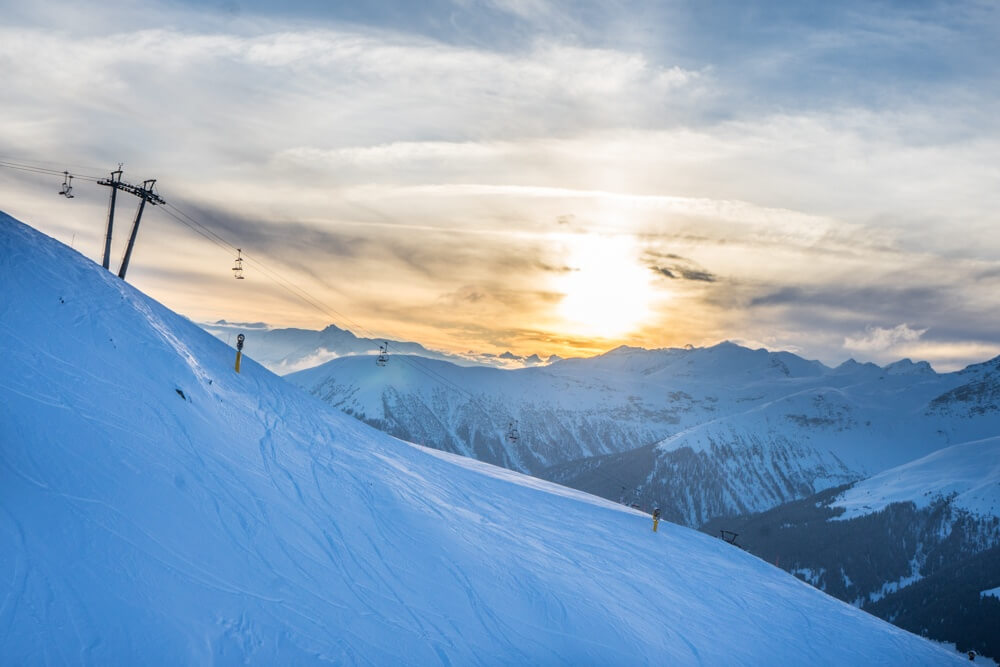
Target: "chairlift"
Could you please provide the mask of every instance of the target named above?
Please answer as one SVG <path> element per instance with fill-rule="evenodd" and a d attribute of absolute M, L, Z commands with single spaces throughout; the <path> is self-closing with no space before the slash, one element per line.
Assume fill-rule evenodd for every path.
<path fill-rule="evenodd" d="M 74 198 L 75 195 L 72 194 L 72 181 L 73 177 L 68 171 L 64 171 L 64 181 L 61 189 L 58 194 L 66 197 L 67 198 Z"/>
<path fill-rule="evenodd" d="M 737 546 L 741 546 L 735 542 L 737 537 L 738 537 L 738 533 L 731 531 L 720 529 L 720 534 L 721 538 L 728 543 Z"/>
<path fill-rule="evenodd" d="M 386 366 L 388 359 L 388 341 L 379 346 L 379 354 L 376 360 L 376 364 L 381 367 Z"/>
<path fill-rule="evenodd" d="M 244 279 L 243 272 L 243 259 L 241 255 L 241 249 L 237 248 L 238 255 L 235 261 L 235 264 L 232 270 L 234 273 L 234 278 L 240 280 Z"/>
<path fill-rule="evenodd" d="M 517 443 L 519 439 L 519 433 L 517 427 L 517 421 L 515 420 L 508 425 L 507 440 L 511 443 Z"/>

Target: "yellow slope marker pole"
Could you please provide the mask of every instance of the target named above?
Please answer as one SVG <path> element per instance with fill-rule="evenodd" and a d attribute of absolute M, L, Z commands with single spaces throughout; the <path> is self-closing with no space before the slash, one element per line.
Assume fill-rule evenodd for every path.
<path fill-rule="evenodd" d="M 242 350 L 244 343 L 245 337 L 242 333 L 237 336 L 237 353 L 235 363 L 235 371 L 239 374 L 241 364 Z"/>

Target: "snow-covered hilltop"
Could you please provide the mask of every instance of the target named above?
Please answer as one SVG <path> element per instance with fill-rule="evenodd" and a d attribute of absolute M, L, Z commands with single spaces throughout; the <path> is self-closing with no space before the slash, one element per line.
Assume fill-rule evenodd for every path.
<path fill-rule="evenodd" d="M 786 352 L 768 352 L 726 343 L 707 348 L 650 350 L 622 347 L 595 358 L 562 360 L 544 367 L 510 371 L 460 367 L 441 361 L 396 356 L 386 367 L 377 367 L 371 357 L 341 358 L 287 377 L 332 405 L 398 437 L 548 478 L 610 499 L 664 507 L 669 518 L 696 526 L 714 517 L 759 511 L 908 462 L 947 445 L 1000 434 L 1000 411 L 990 403 L 1000 394 L 999 359 L 955 373 L 937 374 L 924 362 L 902 361 L 883 367 L 849 361 L 834 369 Z M 516 422 L 520 437 L 513 443 L 506 436 L 508 425 Z"/>
<path fill-rule="evenodd" d="M 856 484 L 839 496 L 832 505 L 846 510 L 838 519 L 850 519 L 881 511 L 891 503 L 913 503 L 916 509 L 923 509 L 938 501 L 948 501 L 954 508 L 982 518 L 1000 517 L 1000 436 L 947 447 L 915 461 L 882 472 Z"/>
<path fill-rule="evenodd" d="M 649 517 L 590 496 L 477 462 L 405 444 L 334 411 L 247 359 L 239 376 L 232 371 L 233 350 L 59 243 L 0 213 L 0 502 L 0 575 L 8 584 L 0 605 L 0 653 L 9 664 L 230 664 L 736 664 L 959 664 L 957 655 L 838 602 L 744 552 L 715 539 L 668 523 L 652 533 Z"/>

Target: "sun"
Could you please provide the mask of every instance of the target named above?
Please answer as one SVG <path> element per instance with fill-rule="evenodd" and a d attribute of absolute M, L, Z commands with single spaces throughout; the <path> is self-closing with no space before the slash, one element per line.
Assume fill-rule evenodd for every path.
<path fill-rule="evenodd" d="M 565 324 L 565 328 L 576 335 L 606 338 L 617 338 L 635 330 L 650 317 L 656 295 L 652 285 L 651 272 L 639 262 L 639 251 L 634 240 L 628 237 L 588 236 L 573 239 L 566 263 L 570 270 L 559 278 L 557 290 L 565 295 L 558 307 L 558 314 Z"/>

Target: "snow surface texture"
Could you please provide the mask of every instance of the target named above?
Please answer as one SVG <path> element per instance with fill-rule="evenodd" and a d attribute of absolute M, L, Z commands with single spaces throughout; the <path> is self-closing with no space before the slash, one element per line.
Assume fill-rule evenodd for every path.
<path fill-rule="evenodd" d="M 982 517 L 1000 517 L 1000 436 L 944 448 L 920 459 L 882 472 L 857 484 L 843 493 L 832 505 L 847 510 L 836 519 L 845 520 L 879 511 L 892 503 L 913 502 L 919 510 L 938 500 L 951 498 L 952 506 Z"/>
<path fill-rule="evenodd" d="M 944 664 L 960 657 L 836 600 L 720 540 L 666 523 L 653 534 L 649 517 L 596 498 L 488 465 L 399 442 L 311 398 L 247 358 L 239 375 L 233 372 L 233 350 L 66 247 L 0 213 L 0 581 L 0 654 L 5 664 L 313 664 L 713 664 Z"/>

